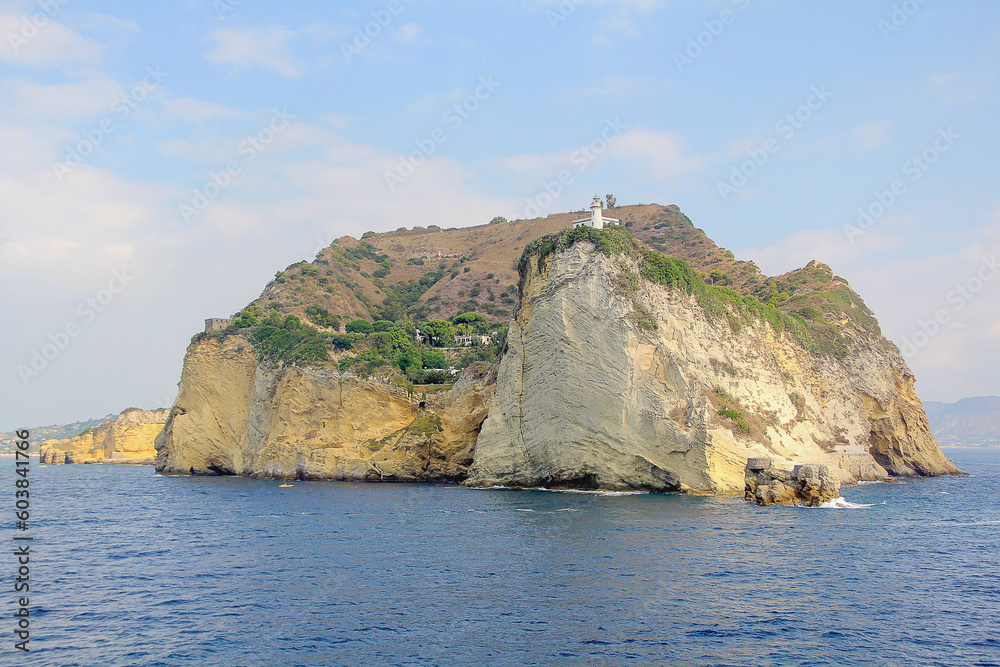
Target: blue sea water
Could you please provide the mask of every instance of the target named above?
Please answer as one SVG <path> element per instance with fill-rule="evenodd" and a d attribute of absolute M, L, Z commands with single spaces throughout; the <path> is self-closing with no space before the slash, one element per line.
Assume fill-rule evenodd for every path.
<path fill-rule="evenodd" d="M 843 493 L 854 509 L 759 508 L 732 496 L 633 495 L 605 496 L 534 491 L 470 490 L 452 486 L 299 482 L 285 490 L 269 479 L 157 477 L 151 467 L 32 465 L 32 652 L 21 656 L 12 650 L 12 617 L 7 617 L 0 665 L 1000 665 L 1000 450 L 946 450 L 972 477 L 919 479 L 846 488 Z M 0 470 L 12 488 L 13 464 L 7 459 Z M 5 585 L 4 609 L 13 610 L 14 593 Z M 9 556 L 0 560 L 9 581 L 15 568 Z"/>

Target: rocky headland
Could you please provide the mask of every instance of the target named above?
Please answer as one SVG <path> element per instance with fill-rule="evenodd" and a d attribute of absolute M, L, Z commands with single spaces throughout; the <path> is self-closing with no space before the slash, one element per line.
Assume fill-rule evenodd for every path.
<path fill-rule="evenodd" d="M 282 478 L 461 482 L 473 486 L 552 487 L 706 493 L 745 493 L 747 460 L 767 457 L 776 469 L 819 471 L 839 485 L 896 476 L 962 474 L 944 456 L 932 436 L 909 368 L 858 295 L 821 262 L 773 279 L 714 245 L 674 207 L 642 206 L 615 209 L 627 228 L 569 230 L 562 216 L 482 227 L 494 241 L 468 249 L 468 229 L 393 233 L 338 240 L 316 258 L 281 271 L 256 301 L 216 330 L 196 336 L 187 350 L 178 397 L 156 442 L 156 469 L 167 474 L 229 474 Z M 436 385 L 419 384 L 410 365 L 434 340 L 413 343 L 411 321 L 425 322 L 445 309 L 479 312 L 492 327 L 495 356 L 445 349 L 462 374 Z M 506 312 L 494 300 L 454 302 L 515 279 L 503 293 Z M 420 278 L 390 282 L 390 273 L 429 262 L 438 268 Z M 359 325 L 341 335 L 341 320 L 367 315 L 367 332 Z M 813 503 L 808 491 L 797 502 Z"/>
<path fill-rule="evenodd" d="M 42 463 L 53 464 L 94 463 L 153 464 L 156 456 L 154 441 L 167 419 L 169 412 L 165 409 L 146 411 L 136 408 L 130 408 L 100 424 L 87 428 L 77 435 L 68 438 L 44 440 L 40 445 L 39 456 Z"/>

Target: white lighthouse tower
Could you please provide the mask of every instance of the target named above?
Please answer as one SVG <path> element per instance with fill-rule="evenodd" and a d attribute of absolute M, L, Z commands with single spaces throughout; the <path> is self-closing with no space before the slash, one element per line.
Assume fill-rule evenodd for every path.
<path fill-rule="evenodd" d="M 575 227 L 588 226 L 598 229 L 604 229 L 606 224 L 610 226 L 620 224 L 620 220 L 611 218 L 603 217 L 602 212 L 603 205 L 600 196 L 595 196 L 591 205 L 591 217 L 573 221 L 572 225 Z"/>

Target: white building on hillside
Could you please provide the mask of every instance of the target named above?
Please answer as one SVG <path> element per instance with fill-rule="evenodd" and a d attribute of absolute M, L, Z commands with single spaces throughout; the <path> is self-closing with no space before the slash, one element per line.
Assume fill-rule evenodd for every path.
<path fill-rule="evenodd" d="M 591 205 L 591 217 L 573 221 L 572 225 L 575 227 L 588 226 L 598 229 L 604 229 L 605 225 L 610 226 L 620 224 L 620 220 L 611 218 L 603 217 L 602 212 L 603 205 L 600 196 L 595 196 Z"/>

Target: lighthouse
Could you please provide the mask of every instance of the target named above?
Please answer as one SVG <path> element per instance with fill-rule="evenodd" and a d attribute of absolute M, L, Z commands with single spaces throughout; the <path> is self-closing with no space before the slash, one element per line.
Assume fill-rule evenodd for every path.
<path fill-rule="evenodd" d="M 591 205 L 591 215 L 592 216 L 571 222 L 574 227 L 588 226 L 598 229 L 604 229 L 606 223 L 608 226 L 620 224 L 620 220 L 602 216 L 602 202 L 600 196 L 595 196 Z"/>

